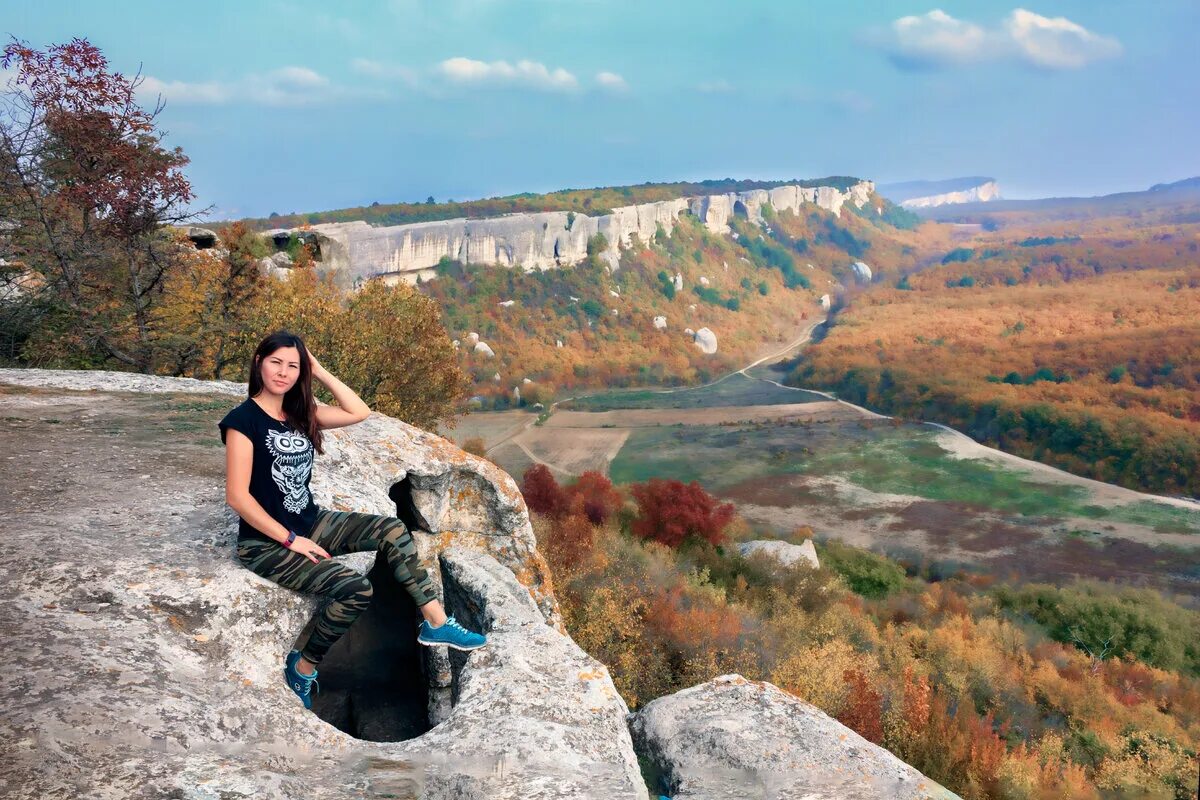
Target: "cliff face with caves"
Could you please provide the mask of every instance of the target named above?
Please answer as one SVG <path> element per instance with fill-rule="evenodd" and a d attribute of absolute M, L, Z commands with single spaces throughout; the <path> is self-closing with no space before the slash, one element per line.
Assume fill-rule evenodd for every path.
<path fill-rule="evenodd" d="M 592 216 L 562 212 L 523 213 L 483 219 L 455 219 L 374 228 L 365 222 L 320 224 L 313 227 L 325 266 L 352 280 L 380 277 L 392 280 L 414 280 L 419 275 L 428 276 L 443 256 L 466 263 L 476 263 L 544 270 L 577 263 L 586 258 L 588 242 L 597 234 L 603 234 L 608 245 L 601 255 L 613 270 L 618 266 L 619 246 L 629 246 L 634 236 L 645 242 L 655 235 L 660 225 L 669 236 L 681 213 L 688 212 L 700 218 L 711 232 L 728 233 L 730 217 L 743 213 L 753 220 L 760 219 L 762 206 L 769 204 L 777 211 L 797 211 L 807 202 L 839 215 L 846 202 L 861 208 L 875 189 L 872 181 L 861 181 L 844 192 L 833 186 L 805 187 L 789 185 L 766 189 L 684 198 L 615 208 L 611 214 Z"/>

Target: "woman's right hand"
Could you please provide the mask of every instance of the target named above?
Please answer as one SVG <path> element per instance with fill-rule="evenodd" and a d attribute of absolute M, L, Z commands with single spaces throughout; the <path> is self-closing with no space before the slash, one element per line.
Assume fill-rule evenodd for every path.
<path fill-rule="evenodd" d="M 315 542 L 307 537 L 297 536 L 293 541 L 289 549 L 304 556 L 314 563 L 319 563 L 321 558 L 327 559 L 331 557 L 327 551 Z"/>

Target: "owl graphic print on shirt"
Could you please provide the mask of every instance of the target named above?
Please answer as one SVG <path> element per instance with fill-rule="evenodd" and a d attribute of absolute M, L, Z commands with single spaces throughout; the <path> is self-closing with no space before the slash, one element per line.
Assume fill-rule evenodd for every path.
<path fill-rule="evenodd" d="M 301 432 L 268 430 L 266 444 L 272 455 L 271 474 L 276 484 L 284 496 L 283 505 L 286 510 L 293 513 L 299 513 L 307 507 L 309 500 L 307 485 L 313 462 L 313 450 L 311 442 L 307 436 Z"/>

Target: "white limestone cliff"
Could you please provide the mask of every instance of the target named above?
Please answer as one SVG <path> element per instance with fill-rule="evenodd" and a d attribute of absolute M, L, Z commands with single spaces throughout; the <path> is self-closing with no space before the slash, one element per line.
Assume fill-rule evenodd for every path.
<path fill-rule="evenodd" d="M 474 263 L 531 269 L 547 269 L 578 263 L 587 257 L 587 242 L 597 234 L 603 234 L 608 244 L 600 256 L 614 271 L 618 266 L 620 246 L 629 247 L 635 237 L 643 243 L 651 242 L 659 226 L 669 235 L 684 211 L 697 216 L 711 232 L 728 233 L 730 218 L 740 213 L 755 221 L 762 220 L 762 208 L 769 203 L 776 211 L 797 210 L 806 202 L 837 214 L 848 201 L 861 209 L 874 189 L 872 181 L 861 181 L 844 192 L 832 186 L 804 187 L 793 185 L 768 189 L 675 199 L 616 208 L 609 214 L 592 217 L 576 213 L 568 228 L 568 212 L 519 213 L 492 218 L 444 220 L 375 228 L 363 221 L 314 225 L 306 232 L 316 237 L 325 269 L 340 271 L 348 282 L 365 278 L 394 278 L 431 269 L 443 258 Z"/>

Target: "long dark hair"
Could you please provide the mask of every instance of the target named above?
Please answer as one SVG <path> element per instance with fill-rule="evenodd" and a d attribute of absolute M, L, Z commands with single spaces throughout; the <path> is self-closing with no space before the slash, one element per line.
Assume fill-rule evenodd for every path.
<path fill-rule="evenodd" d="M 248 396 L 252 398 L 264 389 L 261 377 L 261 361 L 282 347 L 296 347 L 299 353 L 300 373 L 295 384 L 285 393 L 282 405 L 288 424 L 294 429 L 306 433 L 317 453 L 323 453 L 321 432 L 316 419 L 316 405 L 311 386 L 311 368 L 306 348 L 300 335 L 281 329 L 265 337 L 257 346 L 251 360 L 248 385 Z"/>

